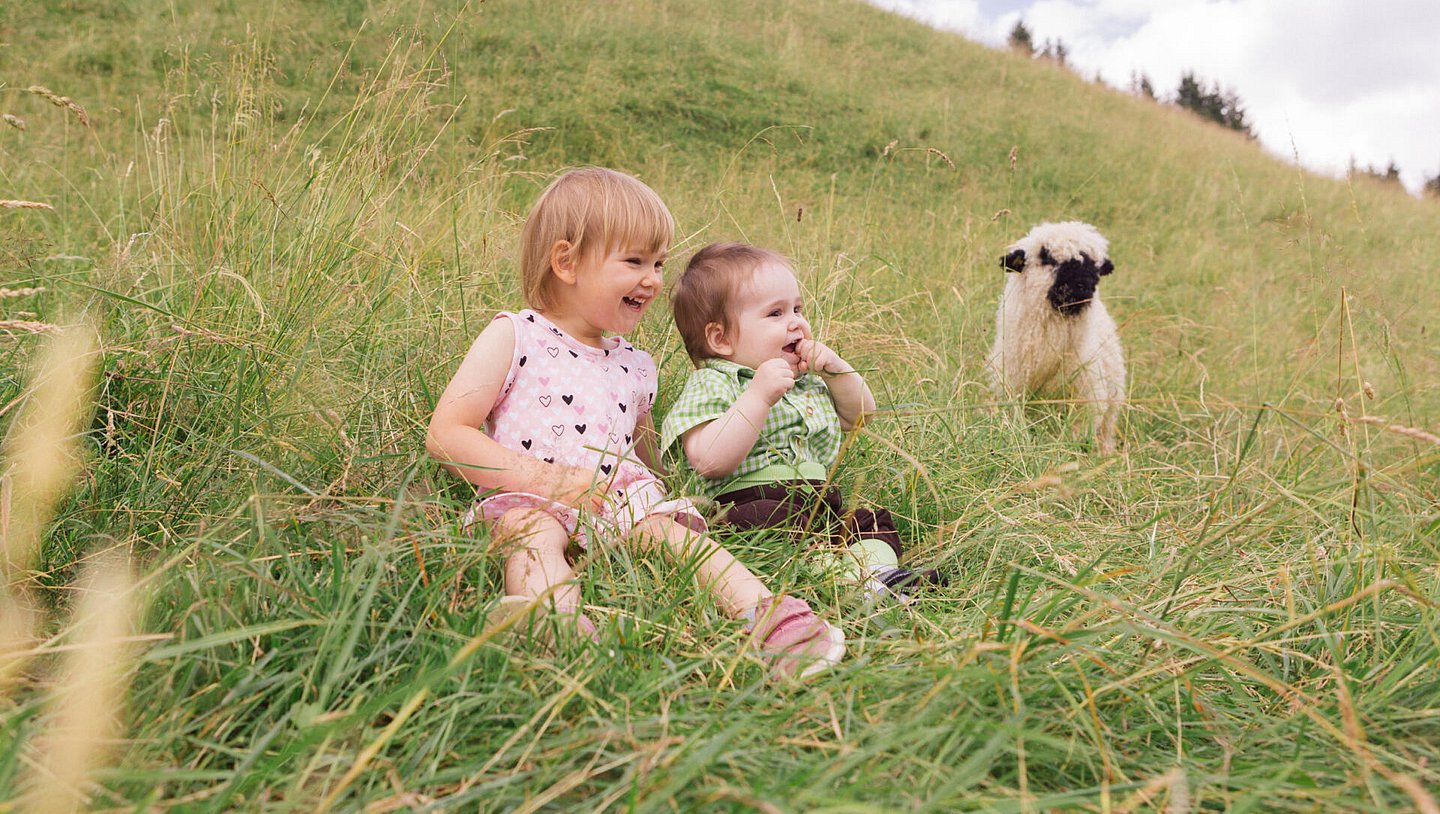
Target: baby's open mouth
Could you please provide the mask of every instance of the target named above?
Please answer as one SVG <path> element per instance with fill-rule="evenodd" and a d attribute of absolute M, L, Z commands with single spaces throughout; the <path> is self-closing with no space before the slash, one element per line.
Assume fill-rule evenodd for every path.
<path fill-rule="evenodd" d="M 797 353 L 797 349 L 799 340 L 796 340 L 785 345 L 781 348 L 785 353 L 793 354 Z"/>

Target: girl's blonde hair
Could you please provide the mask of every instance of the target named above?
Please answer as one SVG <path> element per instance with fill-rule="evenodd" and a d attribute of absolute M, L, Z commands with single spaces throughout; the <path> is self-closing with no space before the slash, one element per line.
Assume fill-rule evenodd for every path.
<path fill-rule="evenodd" d="M 586 167 L 565 172 L 548 186 L 533 205 L 524 225 L 521 238 L 521 264 L 523 293 L 527 305 L 540 312 L 553 307 L 551 252 L 557 241 L 568 241 L 578 263 L 589 263 L 622 245 L 626 249 L 656 253 L 666 251 L 673 239 L 675 227 L 673 216 L 655 191 L 630 175 L 604 168 Z"/>

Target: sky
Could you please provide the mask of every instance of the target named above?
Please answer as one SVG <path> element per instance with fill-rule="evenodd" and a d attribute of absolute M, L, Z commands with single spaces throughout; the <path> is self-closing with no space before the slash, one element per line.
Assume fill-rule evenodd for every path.
<path fill-rule="evenodd" d="M 993 46 L 1003 46 L 1016 22 L 1022 18 L 1037 48 L 1050 38 L 1064 41 L 1068 63 L 1084 78 L 1099 76 L 1110 86 L 1128 88 L 1134 73 L 1147 75 L 1160 98 L 1173 97 L 1183 71 L 1191 71 L 1208 87 L 1216 83 L 1238 95 L 1253 130 L 1266 150 L 1317 172 L 1341 177 L 1352 162 L 1382 171 L 1394 162 L 1406 187 L 1416 193 L 1426 179 L 1440 175 L 1440 4 L 1440 0 L 868 0 L 873 4 Z"/>

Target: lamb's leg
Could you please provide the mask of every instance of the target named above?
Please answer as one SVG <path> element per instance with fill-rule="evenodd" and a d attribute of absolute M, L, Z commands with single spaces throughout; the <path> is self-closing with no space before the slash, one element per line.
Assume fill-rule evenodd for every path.
<path fill-rule="evenodd" d="M 1123 403 L 1123 392 L 1114 387 L 1099 364 L 1090 364 L 1083 369 L 1079 386 L 1080 392 L 1093 416 L 1091 424 L 1092 434 L 1097 451 L 1105 456 L 1116 453 L 1116 435 L 1120 410 Z"/>
<path fill-rule="evenodd" d="M 992 413 L 998 411 L 1005 422 L 1018 422 L 1022 416 L 1022 408 L 1020 396 L 1021 391 L 1017 383 L 1012 383 L 1006 375 L 1007 369 L 1002 349 L 996 348 L 987 359 L 986 364 L 990 374 L 991 391 L 994 404 L 991 409 Z"/>

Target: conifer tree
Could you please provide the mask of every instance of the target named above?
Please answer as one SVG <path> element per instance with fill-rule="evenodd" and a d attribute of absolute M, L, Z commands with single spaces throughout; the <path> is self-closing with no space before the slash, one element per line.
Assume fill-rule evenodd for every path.
<path fill-rule="evenodd" d="M 1206 119 L 1243 133 L 1253 139 L 1255 135 L 1250 128 L 1243 105 L 1235 91 L 1222 90 L 1218 84 L 1208 87 L 1198 79 L 1192 71 L 1186 71 L 1182 76 L 1177 91 L 1175 102 L 1178 106 L 1189 110 Z"/>
<path fill-rule="evenodd" d="M 1436 200 L 1440 200 L 1440 172 L 1436 176 L 1425 179 L 1421 189 L 1424 196 Z"/>
<path fill-rule="evenodd" d="M 1010 47 L 1018 51 L 1022 51 L 1028 56 L 1033 55 L 1034 49 L 1032 35 L 1023 22 L 1023 18 L 1017 21 L 1009 36 L 1008 42 Z"/>

